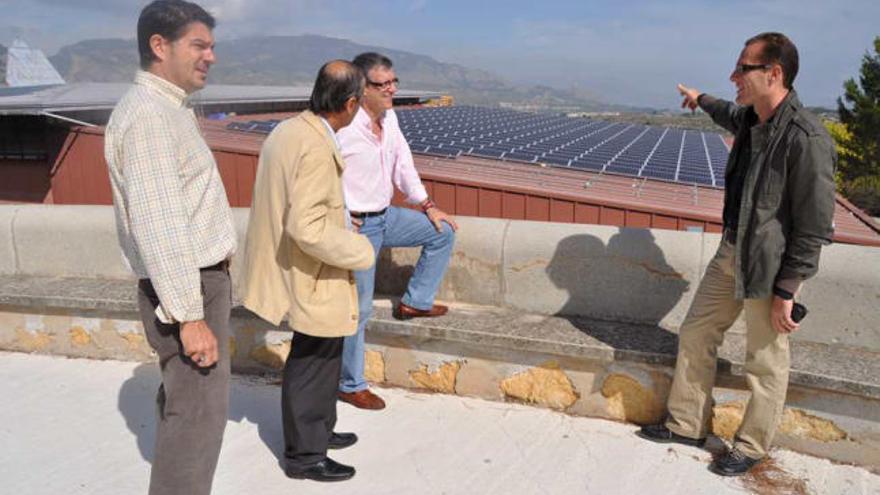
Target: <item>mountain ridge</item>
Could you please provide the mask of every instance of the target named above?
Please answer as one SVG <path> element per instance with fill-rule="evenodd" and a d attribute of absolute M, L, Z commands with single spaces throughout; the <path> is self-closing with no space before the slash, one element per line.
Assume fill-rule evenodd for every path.
<path fill-rule="evenodd" d="M 575 89 L 562 89 L 545 86 L 522 87 L 513 85 L 489 71 L 439 61 L 429 56 L 396 49 L 360 44 L 346 39 L 308 34 L 281 36 L 252 36 L 226 42 L 219 42 L 216 49 L 220 62 L 212 68 L 210 81 L 220 84 L 311 85 L 320 66 L 326 61 L 337 58 L 350 60 L 359 53 L 373 51 L 384 53 L 394 61 L 395 70 L 404 88 L 441 92 L 452 95 L 457 103 L 518 108 L 540 111 L 570 112 L 583 111 L 637 111 L 642 109 L 608 103 L 586 91 Z M 137 67 L 137 49 L 135 39 L 102 38 L 84 40 L 63 47 L 48 58 L 67 82 L 130 82 Z"/>

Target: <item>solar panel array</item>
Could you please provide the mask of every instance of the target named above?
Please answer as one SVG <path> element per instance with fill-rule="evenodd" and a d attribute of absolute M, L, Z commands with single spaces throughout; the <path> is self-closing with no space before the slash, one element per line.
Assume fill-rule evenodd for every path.
<path fill-rule="evenodd" d="M 551 115 L 533 114 L 511 110 L 461 106 L 397 110 L 400 124 L 413 152 L 455 157 L 463 155 L 520 161 L 601 172 L 723 187 L 725 166 L 729 151 L 720 134 L 715 133 Z"/>
<path fill-rule="evenodd" d="M 723 187 L 725 165 L 729 151 L 719 133 L 603 121 L 557 115 L 534 114 L 511 110 L 466 106 L 399 109 L 397 114 L 401 128 L 413 152 L 448 157 L 469 156 L 493 159 L 508 160 L 684 183 Z M 227 127 L 235 130 L 263 133 L 271 132 L 278 121 L 231 122 Z"/>

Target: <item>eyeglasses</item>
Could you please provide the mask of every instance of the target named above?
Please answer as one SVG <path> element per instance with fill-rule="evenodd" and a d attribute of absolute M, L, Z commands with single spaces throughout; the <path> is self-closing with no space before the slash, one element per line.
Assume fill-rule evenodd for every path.
<path fill-rule="evenodd" d="M 734 73 L 740 75 L 756 70 L 764 70 L 769 69 L 773 66 L 769 64 L 737 64 L 734 69 Z"/>
<path fill-rule="evenodd" d="M 385 90 L 390 89 L 393 84 L 394 88 L 399 86 L 399 78 L 396 77 L 390 80 L 382 82 L 377 82 L 367 79 L 366 83 L 373 87 L 381 90 Z"/>

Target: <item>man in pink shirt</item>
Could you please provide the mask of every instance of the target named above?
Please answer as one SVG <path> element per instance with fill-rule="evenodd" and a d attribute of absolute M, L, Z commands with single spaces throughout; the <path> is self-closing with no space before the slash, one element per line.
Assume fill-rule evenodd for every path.
<path fill-rule="evenodd" d="M 446 306 L 434 304 L 434 297 L 447 268 L 454 242 L 454 235 L 457 225 L 452 217 L 437 208 L 428 196 L 415 168 L 410 149 L 399 127 L 396 115 L 392 109 L 392 100 L 399 84 L 390 59 L 378 53 L 362 53 L 352 61 L 366 74 L 366 86 L 360 109 L 351 124 L 337 133 L 346 167 L 342 177 L 346 206 L 350 212 L 353 225 L 372 242 L 377 258 L 382 247 L 422 247 L 422 251 L 405 293 L 394 311 L 394 316 L 399 319 L 440 316 L 449 311 Z M 345 338 L 339 396 L 342 400 L 362 409 L 383 409 L 385 402 L 370 391 L 364 377 L 364 329 L 371 315 L 375 276 L 375 266 L 355 273 L 359 302 L 359 317 L 357 333 Z M 409 203 L 419 205 L 421 211 L 390 206 L 395 187 L 403 193 Z"/>

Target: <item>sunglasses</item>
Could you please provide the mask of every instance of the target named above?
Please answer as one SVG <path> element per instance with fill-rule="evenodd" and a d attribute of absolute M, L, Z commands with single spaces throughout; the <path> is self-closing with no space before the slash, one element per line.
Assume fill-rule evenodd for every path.
<path fill-rule="evenodd" d="M 744 74 L 752 71 L 759 70 L 764 70 L 769 69 L 773 66 L 769 64 L 737 64 L 734 69 L 734 73 L 739 74 Z"/>

